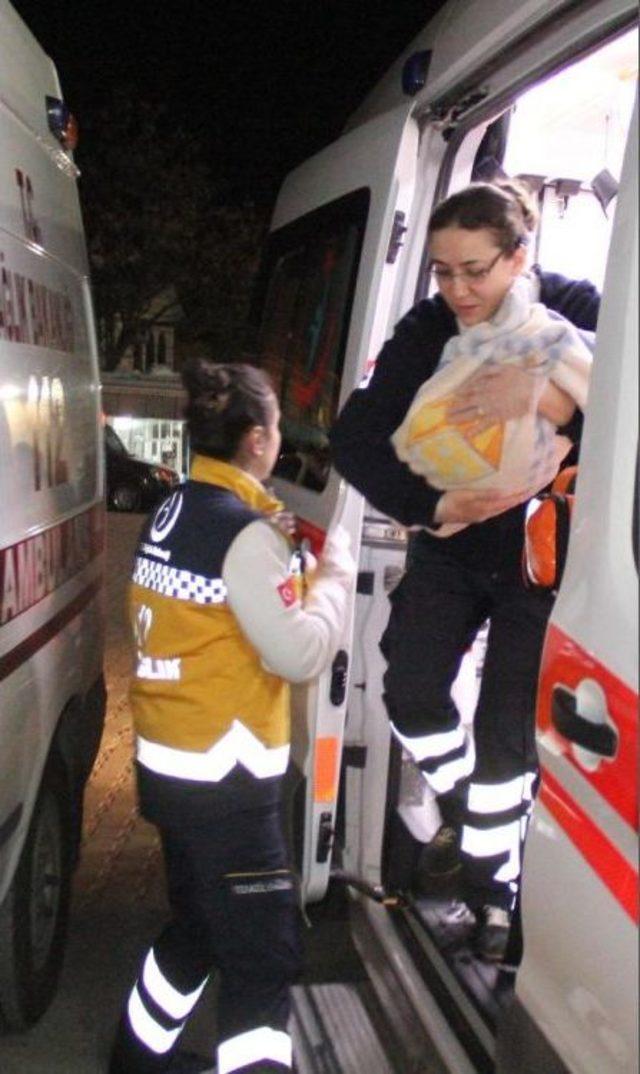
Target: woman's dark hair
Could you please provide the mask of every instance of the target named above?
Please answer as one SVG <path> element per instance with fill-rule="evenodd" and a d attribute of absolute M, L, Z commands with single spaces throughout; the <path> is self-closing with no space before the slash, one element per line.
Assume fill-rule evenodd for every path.
<path fill-rule="evenodd" d="M 528 188 L 517 180 L 498 180 L 493 183 L 474 183 L 447 198 L 436 207 L 429 220 L 428 234 L 450 227 L 457 227 L 469 230 L 488 229 L 492 231 L 501 250 L 505 253 L 512 253 L 520 246 L 527 245 L 529 233 L 535 229 L 538 217 L 538 210 L 535 198 Z"/>
<path fill-rule="evenodd" d="M 187 361 L 182 370 L 182 380 L 189 397 L 184 411 L 193 450 L 201 454 L 228 461 L 236 455 L 243 436 L 254 425 L 266 426 L 272 421 L 274 409 L 274 390 L 266 374 L 259 369 L 247 364 L 218 364 L 203 358 Z"/>

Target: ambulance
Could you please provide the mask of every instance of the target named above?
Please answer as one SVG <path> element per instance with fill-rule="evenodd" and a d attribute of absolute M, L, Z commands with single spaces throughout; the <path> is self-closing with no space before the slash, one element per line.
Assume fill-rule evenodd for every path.
<path fill-rule="evenodd" d="M 0 0 L 0 1028 L 24 1029 L 41 1015 L 52 998 L 63 956 L 71 877 L 80 842 L 83 790 L 97 752 L 104 719 L 103 636 L 104 481 L 99 377 L 85 245 L 72 152 L 76 125 L 63 100 L 55 68 L 7 1 Z"/>
<path fill-rule="evenodd" d="M 330 524 L 346 526 L 360 561 L 357 588 L 334 666 L 315 683 L 295 691 L 293 836 L 308 904 L 322 901 L 343 880 L 357 893 L 351 911 L 353 935 L 378 1000 L 377 1028 L 383 1049 L 410 1047 L 398 1069 L 475 1074 L 631 1074 L 638 1070 L 637 855 L 637 591 L 638 587 L 637 390 L 637 8 L 630 0 L 448 0 L 351 117 L 342 136 L 287 177 L 276 204 L 256 298 L 254 359 L 273 374 L 282 409 L 283 452 L 276 473 L 279 493 L 298 517 L 302 538 L 317 550 Z M 441 906 L 411 893 L 412 864 L 439 824 L 435 806 L 390 732 L 381 697 L 382 659 L 377 646 L 389 613 L 388 596 L 402 574 L 407 544 L 403 529 L 371 508 L 332 468 L 327 435 L 341 406 L 370 370 L 383 343 L 408 308 L 433 291 L 425 239 L 429 213 L 443 196 L 496 172 L 525 177 L 537 194 L 541 212 L 532 258 L 548 270 L 593 281 L 603 294 L 566 569 L 547 635 L 540 677 L 537 724 L 542 783 L 528 837 L 520 909 L 523 954 L 510 968 L 482 965 L 469 953 L 443 948 Z M 481 635 L 466 658 L 454 689 L 466 721 L 472 723 L 483 649 Z M 430 1040 L 429 1061 L 419 1040 Z"/>

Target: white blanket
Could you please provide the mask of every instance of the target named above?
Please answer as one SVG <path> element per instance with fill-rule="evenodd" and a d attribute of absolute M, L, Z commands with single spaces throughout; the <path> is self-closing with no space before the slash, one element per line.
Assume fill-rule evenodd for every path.
<path fill-rule="evenodd" d="M 468 328 L 460 326 L 460 334 L 447 341 L 434 374 L 420 387 L 401 425 L 390 438 L 399 459 L 439 490 L 490 488 L 508 494 L 535 484 L 540 474 L 540 489 L 548 480 L 548 470 L 556 442 L 556 427 L 544 417 L 534 413 L 495 424 L 480 433 L 473 433 L 473 423 L 458 425 L 447 422 L 447 412 L 463 383 L 486 363 L 517 363 L 530 375 L 551 380 L 584 410 L 587 398 L 592 353 L 585 333 L 579 333 L 568 321 L 531 299 L 531 280 L 520 276 L 491 320 Z M 446 524 L 433 531 L 444 538 L 463 528 L 465 524 Z"/>

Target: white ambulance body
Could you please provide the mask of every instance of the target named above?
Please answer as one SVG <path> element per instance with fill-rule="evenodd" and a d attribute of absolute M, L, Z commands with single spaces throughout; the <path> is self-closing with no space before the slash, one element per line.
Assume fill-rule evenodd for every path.
<path fill-rule="evenodd" d="M 323 899 L 334 863 L 366 885 L 404 889 L 407 862 L 438 827 L 437 812 L 391 738 L 381 698 L 382 661 L 377 646 L 388 615 L 388 594 L 403 569 L 406 546 L 401 528 L 372 509 L 330 467 L 327 433 L 341 405 L 363 378 L 398 319 L 430 289 L 425 234 L 430 211 L 438 200 L 483 174 L 483 163 L 532 179 L 542 205 L 533 258 L 546 269 L 591 280 L 604 292 L 569 563 L 549 632 L 540 697 L 540 751 L 544 782 L 531 831 L 525 866 L 523 905 L 524 957 L 515 985 L 500 995 L 496 975 L 465 979 L 438 952 L 427 910 L 414 902 L 392 912 L 365 898 L 358 916 L 383 949 L 448 1070 L 461 1074 L 499 1070 L 501 1074 L 633 1074 L 637 1068 L 637 787 L 637 553 L 631 520 L 637 500 L 637 340 L 637 152 L 630 126 L 637 81 L 636 7 L 628 0 L 526 0 L 451 0 L 414 41 L 350 121 L 344 136 L 288 176 L 277 202 L 261 280 L 256 355 L 276 379 L 283 413 L 283 455 L 278 472 L 281 495 L 301 519 L 302 533 L 317 546 L 332 520 L 348 526 L 359 558 L 358 591 L 335 666 L 310 689 L 297 691 L 295 760 L 299 771 L 294 828 L 307 900 Z M 471 719 L 478 686 L 472 653 L 455 688 L 467 719 Z M 366 962 L 369 940 L 359 939 Z"/>
<path fill-rule="evenodd" d="M 68 147 L 71 127 L 53 65 L 6 0 L 0 2 L 0 1024 L 7 1028 L 25 1026 L 41 1014 L 52 994 L 63 949 L 70 874 L 77 854 L 81 824 L 83 788 L 97 751 L 104 718 L 103 641 L 103 462 L 99 382 L 84 238 L 77 191 L 77 171 Z"/>
<path fill-rule="evenodd" d="M 517 1003 L 510 1013 L 508 1064 L 503 1069 L 529 1069 L 514 1062 L 524 1053 L 538 1054 L 540 1025 L 570 1069 L 594 1073 L 637 1069 L 638 778 L 638 515 L 637 427 L 638 419 L 638 135 L 636 114 L 632 126 L 613 232 L 598 330 L 598 348 L 580 460 L 580 469 L 567 565 L 546 638 L 538 696 L 538 743 L 543 781 L 528 840 L 522 904 L 525 932 L 524 959 L 518 974 Z"/>

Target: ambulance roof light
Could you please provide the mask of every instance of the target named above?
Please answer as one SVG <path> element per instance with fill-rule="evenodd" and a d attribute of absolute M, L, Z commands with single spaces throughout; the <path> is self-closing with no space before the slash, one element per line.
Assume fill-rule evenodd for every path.
<path fill-rule="evenodd" d="M 430 49 L 413 53 L 405 62 L 403 66 L 401 80 L 403 93 L 408 96 L 414 96 L 426 83 L 432 54 Z"/>
<path fill-rule="evenodd" d="M 73 151 L 77 146 L 79 138 L 79 131 L 77 122 L 67 106 L 62 100 L 46 95 L 46 109 L 49 129 L 64 148 L 69 151 Z"/>

